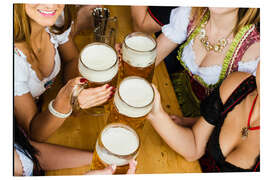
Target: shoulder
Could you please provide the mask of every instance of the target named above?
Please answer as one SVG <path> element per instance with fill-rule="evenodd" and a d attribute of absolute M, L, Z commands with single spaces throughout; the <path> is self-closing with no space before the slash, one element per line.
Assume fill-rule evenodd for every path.
<path fill-rule="evenodd" d="M 246 51 L 243 56 L 241 61 L 245 62 L 250 61 L 257 59 L 260 55 L 260 41 L 253 43 Z"/>
<path fill-rule="evenodd" d="M 250 73 L 240 72 L 233 72 L 223 81 L 219 89 L 221 99 L 224 104 L 226 101 L 237 87 L 247 78 L 252 75 L 248 74 Z"/>
<path fill-rule="evenodd" d="M 19 76 L 20 76 L 28 72 L 28 69 L 30 65 L 27 60 L 27 56 L 24 54 L 27 54 L 27 51 L 21 51 L 24 50 L 23 46 L 18 46 L 17 44 L 15 48 L 14 46 L 14 65 L 15 77 L 18 77 L 15 75 L 19 74 Z"/>

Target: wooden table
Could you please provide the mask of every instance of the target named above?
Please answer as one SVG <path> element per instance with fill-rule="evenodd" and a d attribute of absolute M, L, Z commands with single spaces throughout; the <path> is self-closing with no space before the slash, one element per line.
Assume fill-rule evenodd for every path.
<path fill-rule="evenodd" d="M 201 172 L 200 166 L 198 162 L 188 162 L 183 159 L 183 157 L 178 154 L 169 147 L 159 136 L 148 121 L 146 121 L 141 136 L 142 145 L 137 159 L 138 163 L 136 173 L 139 174 L 164 173 L 178 173 Z M 60 128 L 49 138 L 47 142 L 50 143 L 87 150 L 93 150 L 98 135 L 100 131 L 105 125 L 105 120 L 110 112 L 106 112 L 106 116 L 92 116 L 82 113 L 75 114 L 68 118 Z M 155 70 L 153 82 L 158 88 L 162 98 L 162 104 L 165 110 L 170 114 L 182 115 L 171 83 L 164 63 L 161 63 Z M 126 6 L 108 6 L 114 16 L 117 16 L 119 21 L 119 30 L 117 40 L 117 42 L 122 42 L 125 36 L 131 32 L 132 32 L 131 25 L 130 8 Z M 64 169 L 46 172 L 46 175 L 78 175 L 89 171 L 90 165 L 82 167 L 69 169 Z M 75 38 L 79 49 L 91 41 L 91 36 L 87 33 L 82 33 Z M 47 96 L 52 97 L 45 100 L 44 109 L 47 105 L 47 104 L 56 94 L 61 85 L 54 88 L 47 92 Z"/>

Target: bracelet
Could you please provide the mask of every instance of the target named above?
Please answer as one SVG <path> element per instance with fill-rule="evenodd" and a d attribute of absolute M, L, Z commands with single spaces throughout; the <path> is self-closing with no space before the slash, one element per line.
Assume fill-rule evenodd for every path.
<path fill-rule="evenodd" d="M 72 90 L 70 101 L 70 103 L 73 109 L 77 110 L 81 109 L 80 108 L 78 101 L 78 96 L 82 90 L 86 88 L 87 85 L 85 84 L 81 85 L 75 85 Z"/>
<path fill-rule="evenodd" d="M 49 110 L 51 114 L 58 118 L 66 118 L 70 116 L 72 112 L 72 108 L 70 112 L 66 113 L 67 114 L 61 113 L 59 112 L 54 109 L 52 103 L 53 105 L 54 100 L 55 99 L 51 100 L 48 106 L 48 110 Z"/>

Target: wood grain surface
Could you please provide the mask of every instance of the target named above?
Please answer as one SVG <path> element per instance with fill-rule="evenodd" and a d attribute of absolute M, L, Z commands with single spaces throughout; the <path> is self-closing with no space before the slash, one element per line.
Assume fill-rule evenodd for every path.
<path fill-rule="evenodd" d="M 138 163 L 136 173 L 139 174 L 166 173 L 182 173 L 201 172 L 200 166 L 198 162 L 188 162 L 184 160 L 182 156 L 173 151 L 159 136 L 147 120 L 144 126 L 140 133 L 142 144 L 137 159 Z M 73 113 L 55 133 L 48 139 L 47 143 L 57 144 L 70 147 L 93 151 L 98 134 L 105 125 L 109 113 L 107 110 L 104 116 L 94 116 L 90 115 L 85 112 L 81 112 Z M 164 63 L 161 63 L 155 70 L 153 82 L 157 87 L 162 97 L 162 104 L 165 110 L 170 114 L 176 114 L 180 116 L 182 115 L 170 80 Z M 119 26 L 118 34 L 116 43 L 122 42 L 126 35 L 132 32 L 130 10 L 129 6 L 107 6 L 111 11 L 113 16 L 118 16 Z M 79 175 L 89 171 L 90 165 L 82 167 L 69 169 L 64 169 L 46 172 L 46 175 Z M 81 49 L 87 44 L 91 42 L 91 31 L 90 31 L 79 34 L 76 38 L 76 43 L 79 49 Z M 57 86 L 52 88 L 44 95 L 48 98 L 45 99 L 43 108 L 47 107 L 48 102 L 55 97 L 61 86 L 59 78 Z"/>

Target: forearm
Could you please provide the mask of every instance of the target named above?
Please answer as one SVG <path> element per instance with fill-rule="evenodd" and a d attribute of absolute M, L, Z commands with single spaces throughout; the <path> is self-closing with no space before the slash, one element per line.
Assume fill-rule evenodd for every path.
<path fill-rule="evenodd" d="M 147 12 L 147 6 L 131 6 L 131 14 L 133 27 L 133 31 L 140 31 L 142 25 L 145 19 Z"/>
<path fill-rule="evenodd" d="M 35 115 L 31 122 L 29 132 L 30 130 L 30 138 L 37 141 L 42 142 L 43 142 L 61 126 L 65 120 L 65 118 L 59 118 L 55 116 L 49 112 L 48 108 L 43 112 L 39 113 Z M 52 105 L 55 110 L 61 113 L 65 114 L 71 111 L 71 106 L 69 102 L 65 100 L 57 97 Z"/>
<path fill-rule="evenodd" d="M 196 146 L 195 137 L 193 132 L 192 129 L 179 126 L 172 121 L 167 113 L 163 111 L 157 115 L 150 118 L 149 119 L 154 128 L 167 144 L 174 150 L 178 153 L 182 155 L 185 159 L 190 160 L 194 160 L 194 158 L 197 154 L 197 150 Z"/>
<path fill-rule="evenodd" d="M 164 58 L 168 56 L 178 45 L 178 44 L 174 42 L 169 39 L 162 33 L 157 39 L 157 54 L 155 66 L 159 65 L 160 62 L 164 60 Z"/>
<path fill-rule="evenodd" d="M 72 168 L 84 166 L 90 164 L 92 160 L 92 153 L 88 151 L 81 150 L 62 146 L 50 144 L 43 143 L 31 142 L 31 144 L 40 152 L 37 156 L 38 159 L 42 169 L 45 170 L 52 170 L 68 168 Z"/>
<path fill-rule="evenodd" d="M 64 63 L 63 75 L 64 79 L 63 78 L 64 82 L 65 83 L 69 80 L 79 76 L 78 65 L 78 58 L 75 58 L 69 61 Z"/>
<path fill-rule="evenodd" d="M 148 14 L 147 9 L 149 7 L 145 6 L 132 6 L 131 9 L 132 20 L 133 26 L 133 31 L 137 31 L 144 32 L 150 34 L 152 34 L 161 30 L 161 26 Z"/>
<path fill-rule="evenodd" d="M 58 47 L 59 52 L 63 63 L 63 67 L 64 83 L 65 83 L 69 80 L 78 76 L 79 75 L 78 66 L 79 55 L 79 51 L 74 41 L 70 34 L 69 39 L 69 41 L 62 45 Z"/>

